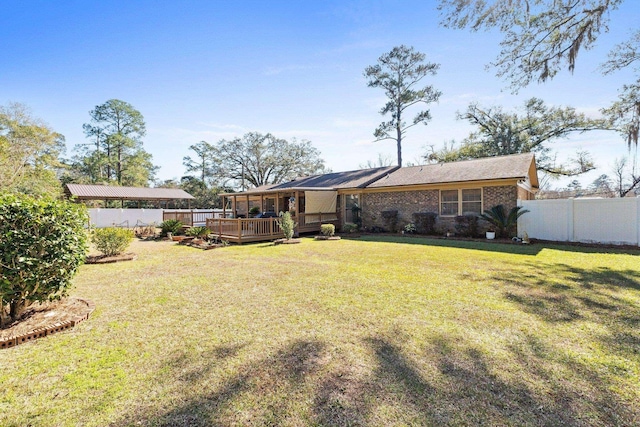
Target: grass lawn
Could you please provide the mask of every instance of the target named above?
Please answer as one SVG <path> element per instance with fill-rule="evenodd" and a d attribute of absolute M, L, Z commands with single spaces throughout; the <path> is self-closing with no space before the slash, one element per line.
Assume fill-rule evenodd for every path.
<path fill-rule="evenodd" d="M 140 256 L 137 261 L 105 265 L 83 265 L 71 295 L 92 299 L 98 307 L 90 319 L 71 331 L 0 352 L 0 426 L 184 426 L 271 425 L 276 426 L 533 425 L 640 425 L 640 254 L 560 246 L 522 246 L 374 236 L 356 240 L 320 241 L 305 239 L 298 245 L 254 244 L 202 251 L 165 242 L 134 242 L 130 248 Z"/>

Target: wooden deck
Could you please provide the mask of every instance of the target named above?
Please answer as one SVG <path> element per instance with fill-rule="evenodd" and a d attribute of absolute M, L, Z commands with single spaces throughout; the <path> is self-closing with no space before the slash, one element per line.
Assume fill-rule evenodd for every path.
<path fill-rule="evenodd" d="M 284 236 L 278 224 L 278 218 L 208 218 L 206 221 L 207 228 L 220 239 L 235 243 L 242 243 L 275 240 Z M 338 225 L 338 213 L 304 213 L 293 219 L 297 222 L 296 232 L 300 234 L 305 233 L 319 232 L 321 224 L 331 224 Z"/>

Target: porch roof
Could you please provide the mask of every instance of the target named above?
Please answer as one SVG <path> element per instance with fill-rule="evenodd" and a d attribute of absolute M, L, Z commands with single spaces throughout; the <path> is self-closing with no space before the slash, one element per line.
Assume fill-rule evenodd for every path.
<path fill-rule="evenodd" d="M 334 191 L 339 189 L 354 188 L 363 188 L 397 169 L 397 165 L 392 167 L 386 167 L 340 172 L 335 172 L 324 174 L 298 178 L 289 182 L 278 184 L 273 184 L 261 186 L 241 193 L 222 193 L 223 196 L 262 194 L 269 193 L 274 193 L 286 191 Z"/>
<path fill-rule="evenodd" d="M 73 196 L 80 200 L 149 200 L 153 201 L 178 200 L 184 199 L 188 200 L 195 198 L 182 189 L 158 188 L 134 187 L 99 185 L 72 184 L 66 184 L 65 192 L 69 197 Z"/>
<path fill-rule="evenodd" d="M 266 194 L 273 194 L 285 192 L 304 191 L 335 191 L 335 188 L 319 187 L 300 187 L 278 188 L 263 188 L 264 186 L 242 192 L 232 193 L 221 193 L 220 196 L 248 196 Z"/>

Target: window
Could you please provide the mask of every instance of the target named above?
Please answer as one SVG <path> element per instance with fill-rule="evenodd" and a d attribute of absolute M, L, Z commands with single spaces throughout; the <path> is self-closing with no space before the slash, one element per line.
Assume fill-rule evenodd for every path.
<path fill-rule="evenodd" d="M 482 212 L 482 189 L 461 189 L 462 197 L 462 207 L 461 211 L 463 215 L 468 213 L 481 214 Z"/>
<path fill-rule="evenodd" d="M 449 216 L 453 215 L 457 215 L 458 211 L 458 190 L 448 190 L 444 191 L 441 191 L 441 215 Z"/>
<path fill-rule="evenodd" d="M 480 214 L 482 213 L 482 189 L 441 190 L 440 194 L 440 215 L 445 216 L 451 216 L 467 214 L 471 213 Z"/>

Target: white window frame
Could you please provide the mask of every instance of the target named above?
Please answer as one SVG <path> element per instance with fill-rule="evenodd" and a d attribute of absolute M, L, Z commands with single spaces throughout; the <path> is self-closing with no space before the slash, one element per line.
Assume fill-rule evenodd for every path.
<path fill-rule="evenodd" d="M 441 189 L 439 193 L 439 212 L 440 216 L 445 217 L 454 217 L 463 214 L 463 205 L 462 192 L 470 190 L 480 190 L 480 213 L 483 212 L 484 203 L 483 196 L 483 187 L 477 188 L 470 188 L 448 189 Z M 457 204 L 457 214 L 442 214 L 443 201 L 442 196 L 443 191 L 458 191 Z M 443 202 L 446 203 L 454 203 L 452 202 Z"/>

